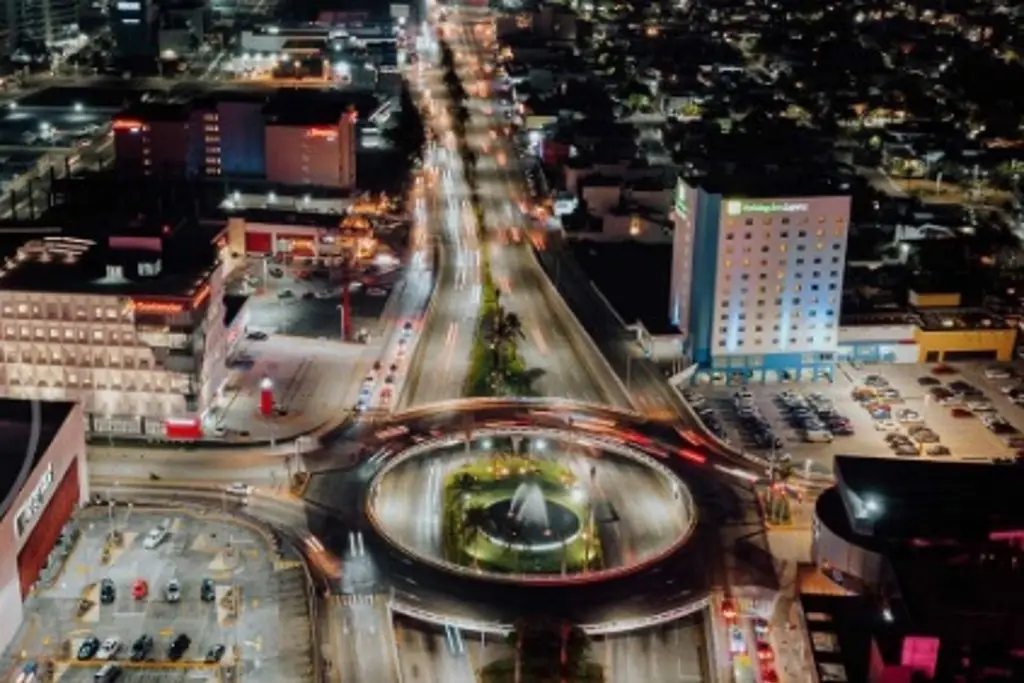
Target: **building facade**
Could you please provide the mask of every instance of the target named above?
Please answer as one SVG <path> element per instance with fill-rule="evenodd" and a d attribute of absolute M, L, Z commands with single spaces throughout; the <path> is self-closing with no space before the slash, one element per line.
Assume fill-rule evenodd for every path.
<path fill-rule="evenodd" d="M 90 433 L 165 436 L 168 420 L 201 422 L 202 415 L 212 406 L 227 375 L 225 364 L 227 333 L 224 322 L 222 268 L 216 263 L 181 289 L 158 291 L 150 281 L 144 284 L 120 265 L 109 265 L 106 280 L 118 284 L 105 293 L 103 285 L 83 278 L 80 286 L 22 287 L 0 290 L 0 336 L 4 349 L 0 369 L 0 390 L 6 396 L 25 399 L 77 401 L 82 405 Z M 9 279 L 29 261 L 47 261 L 27 264 L 64 282 L 60 273 L 62 256 L 41 241 L 22 248 L 16 263 L 0 272 L 0 280 Z M 148 264 L 159 270 L 159 258 Z"/>
<path fill-rule="evenodd" d="M 356 188 L 356 115 L 345 113 L 336 123 L 310 126 L 268 121 L 265 129 L 266 177 L 269 182 L 285 185 L 325 187 L 344 189 Z"/>
<path fill-rule="evenodd" d="M 674 227 L 670 320 L 687 333 L 688 352 L 699 368 L 694 381 L 811 379 L 832 374 L 837 350 L 839 317 L 850 208 L 849 196 L 735 198 L 713 193 L 679 180 L 672 215 Z"/>
<path fill-rule="evenodd" d="M 73 512 L 89 498 L 86 464 L 84 420 L 81 406 L 68 403 L 45 403 L 32 405 L 27 401 L 0 398 L 0 413 L 5 446 L 1 447 L 4 460 L 15 465 L 16 476 L 11 480 L 9 491 L 0 486 L 0 612 L 5 616 L 0 622 L 0 650 L 5 649 L 12 641 L 24 617 L 23 602 L 43 573 L 52 552 Z M 36 452 L 30 452 L 25 445 L 32 442 L 32 434 L 37 436 Z"/>
<path fill-rule="evenodd" d="M 241 93 L 187 103 L 140 103 L 121 110 L 112 122 L 117 172 L 127 176 L 258 179 L 285 186 L 304 188 L 310 187 L 348 190 L 356 187 L 358 112 L 331 105 L 322 112 L 309 111 L 257 95 Z"/>
<path fill-rule="evenodd" d="M 117 57 L 130 58 L 156 56 L 158 46 L 156 37 L 158 6 L 151 0 L 118 0 L 112 2 L 109 11 L 112 35 L 114 39 Z"/>

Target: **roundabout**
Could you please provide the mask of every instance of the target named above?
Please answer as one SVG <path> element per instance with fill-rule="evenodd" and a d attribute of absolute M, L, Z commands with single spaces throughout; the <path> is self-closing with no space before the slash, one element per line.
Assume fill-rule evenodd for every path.
<path fill-rule="evenodd" d="M 387 592 L 391 609 L 424 620 L 482 631 L 507 632 L 518 619 L 538 615 L 566 619 L 592 633 L 623 632 L 677 619 L 704 609 L 715 572 L 717 529 L 742 518 L 749 505 L 748 488 L 720 471 L 699 452 L 700 447 L 669 426 L 626 412 L 567 401 L 510 399 L 456 401 L 403 413 L 385 422 L 358 425 L 325 441 L 324 449 L 306 458 L 312 472 L 305 498 L 309 530 L 345 567 L 338 592 Z"/>
<path fill-rule="evenodd" d="M 634 572 L 685 545 L 696 523 L 696 509 L 686 485 L 667 468 L 638 450 L 567 430 L 518 428 L 514 429 L 483 429 L 471 441 L 446 439 L 423 442 L 394 456 L 373 479 L 367 505 L 367 516 L 379 535 L 401 552 L 438 568 L 484 580 L 517 584 L 593 582 Z M 608 488 L 628 480 L 643 497 L 643 505 L 633 505 Z M 410 495 L 421 501 L 420 515 L 408 516 L 405 501 Z"/>

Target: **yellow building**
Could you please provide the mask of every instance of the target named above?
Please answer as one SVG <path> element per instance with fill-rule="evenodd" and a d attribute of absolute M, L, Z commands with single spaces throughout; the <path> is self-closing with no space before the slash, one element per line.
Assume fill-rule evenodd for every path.
<path fill-rule="evenodd" d="M 924 363 L 987 360 L 1007 362 L 1013 358 L 1016 341 L 1016 328 L 992 313 L 979 309 L 930 309 L 918 312 L 920 322 L 915 331 L 915 340 L 919 346 L 918 362 Z"/>

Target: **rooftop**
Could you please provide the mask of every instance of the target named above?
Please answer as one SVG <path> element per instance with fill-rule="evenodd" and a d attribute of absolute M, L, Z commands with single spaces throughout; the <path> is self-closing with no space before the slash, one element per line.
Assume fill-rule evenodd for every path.
<path fill-rule="evenodd" d="M 25 480 L 45 453 L 76 404 L 69 402 L 34 401 L 8 398 L 0 398 L 0 477 L 0 519 L 7 514 L 24 485 Z"/>
<path fill-rule="evenodd" d="M 117 114 L 117 118 L 122 119 L 148 122 L 171 121 L 175 122 L 188 121 L 191 113 L 191 104 L 186 102 L 143 102 L 139 101 L 131 103 Z"/>
<path fill-rule="evenodd" d="M 917 315 L 921 329 L 928 331 L 948 331 L 952 332 L 967 330 L 1005 330 L 1013 328 L 1003 318 L 987 310 L 978 308 L 930 308 L 920 310 Z"/>
<path fill-rule="evenodd" d="M 834 461 L 837 481 L 844 498 L 852 493 L 862 501 L 877 500 L 878 511 L 872 518 L 874 537 L 886 540 L 909 539 L 963 538 L 985 536 L 994 531 L 1024 528 L 1024 507 L 1019 504 L 1019 492 L 1024 489 L 1024 468 L 986 464 L 867 458 L 837 454 Z"/>
<path fill-rule="evenodd" d="M 49 236 L 28 240 L 7 253 L 0 271 L 0 286 L 6 290 L 13 290 L 130 296 L 137 295 L 184 297 L 194 296 L 208 279 L 218 263 L 210 233 L 195 226 L 189 226 L 177 233 L 155 234 L 143 228 L 129 229 L 105 237 L 83 238 L 64 235 Z"/>
<path fill-rule="evenodd" d="M 263 111 L 268 123 L 297 126 L 336 125 L 344 112 L 353 109 L 364 119 L 380 106 L 379 98 L 372 93 L 354 91 L 336 92 L 316 91 L 296 89 L 286 90 L 282 89 L 270 98 Z"/>

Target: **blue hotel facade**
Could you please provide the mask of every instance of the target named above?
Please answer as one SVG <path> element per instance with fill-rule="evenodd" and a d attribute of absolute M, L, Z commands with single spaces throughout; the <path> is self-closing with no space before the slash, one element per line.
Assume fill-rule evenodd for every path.
<path fill-rule="evenodd" d="M 837 196 L 795 197 L 725 197 L 679 179 L 672 216 L 675 227 L 669 319 L 686 333 L 688 354 L 698 369 L 692 379 L 695 383 L 803 380 L 831 378 L 838 350 L 838 324 L 849 215 L 849 197 Z"/>

